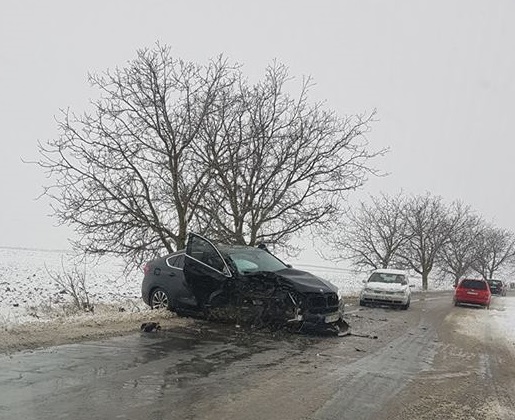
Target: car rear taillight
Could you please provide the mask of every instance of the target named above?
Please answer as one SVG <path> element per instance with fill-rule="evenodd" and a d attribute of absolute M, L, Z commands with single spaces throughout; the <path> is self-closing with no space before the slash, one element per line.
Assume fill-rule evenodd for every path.
<path fill-rule="evenodd" d="M 143 269 L 144 275 L 147 275 L 150 271 L 150 263 L 146 263 Z"/>

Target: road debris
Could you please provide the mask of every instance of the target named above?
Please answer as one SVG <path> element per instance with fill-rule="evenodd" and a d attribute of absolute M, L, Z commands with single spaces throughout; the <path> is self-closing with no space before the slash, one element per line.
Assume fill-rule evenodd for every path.
<path fill-rule="evenodd" d="M 158 322 L 146 322 L 142 324 L 140 328 L 142 332 L 156 332 L 160 330 L 162 328 L 161 327 Z"/>

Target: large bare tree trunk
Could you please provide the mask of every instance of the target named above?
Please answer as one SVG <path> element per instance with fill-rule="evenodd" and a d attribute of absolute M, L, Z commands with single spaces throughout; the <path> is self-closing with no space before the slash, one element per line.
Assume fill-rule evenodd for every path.
<path fill-rule="evenodd" d="M 427 291 L 428 289 L 428 283 L 429 273 L 424 272 L 423 274 L 422 272 L 422 287 L 424 291 Z"/>

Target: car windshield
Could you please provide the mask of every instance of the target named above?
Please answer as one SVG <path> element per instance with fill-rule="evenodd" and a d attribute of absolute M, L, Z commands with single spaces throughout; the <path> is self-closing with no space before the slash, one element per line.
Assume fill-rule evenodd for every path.
<path fill-rule="evenodd" d="M 231 259 L 239 273 L 244 274 L 248 274 L 261 271 L 274 272 L 285 269 L 288 267 L 281 261 L 268 252 L 257 248 L 249 248 L 247 249 L 241 249 L 228 253 L 229 258 Z"/>
<path fill-rule="evenodd" d="M 401 274 L 385 273 L 373 273 L 367 282 L 393 283 L 396 283 L 401 284 L 406 281 L 405 280 L 405 276 Z"/>

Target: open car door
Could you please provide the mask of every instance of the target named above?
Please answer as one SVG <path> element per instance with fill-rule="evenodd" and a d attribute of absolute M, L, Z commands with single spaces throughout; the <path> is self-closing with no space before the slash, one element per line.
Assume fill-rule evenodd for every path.
<path fill-rule="evenodd" d="M 193 233 L 189 233 L 186 249 L 186 256 L 184 264 L 184 273 L 186 281 L 190 287 L 197 301 L 199 307 L 202 308 L 209 306 L 216 297 L 222 298 L 223 291 L 228 279 L 233 277 L 220 252 L 210 241 L 203 237 Z"/>

